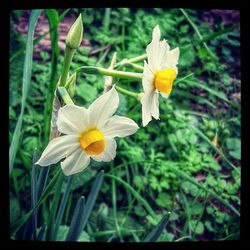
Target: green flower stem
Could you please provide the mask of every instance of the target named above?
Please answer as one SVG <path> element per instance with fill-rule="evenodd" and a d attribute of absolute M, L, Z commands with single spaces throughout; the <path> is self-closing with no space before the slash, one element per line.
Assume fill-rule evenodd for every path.
<path fill-rule="evenodd" d="M 137 80 L 141 80 L 142 78 L 142 74 L 140 73 L 127 72 L 114 70 L 107 69 L 99 67 L 85 66 L 79 67 L 81 68 L 76 69 L 76 73 L 77 72 L 81 70 L 85 73 L 90 74 L 99 74 L 97 73 L 104 75 L 120 78 L 126 79 Z"/>
<path fill-rule="evenodd" d="M 115 65 L 115 68 L 119 66 L 123 66 L 130 63 L 133 63 L 145 60 L 146 58 L 147 60 L 147 54 L 142 54 L 144 55 L 139 56 L 129 59 L 125 59 Z"/>
<path fill-rule="evenodd" d="M 66 83 L 67 78 L 70 66 L 75 50 L 75 49 L 70 48 L 67 46 L 66 45 L 65 53 L 64 62 L 61 76 L 60 85 L 64 87 Z"/>
<path fill-rule="evenodd" d="M 125 89 L 119 86 L 115 85 L 116 90 L 121 93 L 134 98 L 138 100 L 140 100 L 139 98 L 139 94 Z"/>
<path fill-rule="evenodd" d="M 133 68 L 140 71 L 141 72 L 145 71 L 144 70 L 144 67 L 140 65 L 133 63 L 131 63 L 127 64 L 133 67 Z"/>
<path fill-rule="evenodd" d="M 66 89 L 64 88 L 66 87 L 58 87 L 57 91 L 63 100 L 65 104 L 72 105 L 74 105 L 74 103 L 70 96 L 69 95 Z"/>

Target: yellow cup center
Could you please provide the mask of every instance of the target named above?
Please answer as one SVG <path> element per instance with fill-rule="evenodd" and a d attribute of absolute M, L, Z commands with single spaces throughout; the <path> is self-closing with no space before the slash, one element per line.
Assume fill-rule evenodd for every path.
<path fill-rule="evenodd" d="M 101 154 L 104 150 L 105 146 L 105 140 L 103 135 L 100 130 L 99 130 L 95 128 L 95 129 L 88 130 L 87 132 L 83 133 L 80 139 L 80 145 L 87 155 L 97 155 Z"/>
<path fill-rule="evenodd" d="M 158 71 L 155 76 L 154 81 L 155 88 L 161 92 L 165 93 L 166 94 L 170 94 L 172 90 L 173 83 L 176 78 L 176 73 L 174 69 L 170 68 L 167 69 Z"/>

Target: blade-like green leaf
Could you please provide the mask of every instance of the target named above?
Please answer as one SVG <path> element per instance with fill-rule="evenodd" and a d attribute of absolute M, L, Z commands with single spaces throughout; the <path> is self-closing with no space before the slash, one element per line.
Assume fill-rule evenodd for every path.
<path fill-rule="evenodd" d="M 42 12 L 42 10 L 33 10 L 31 13 L 29 23 L 27 39 L 26 46 L 26 52 L 24 62 L 23 76 L 22 91 L 22 95 L 21 110 L 16 127 L 14 133 L 13 139 L 12 139 L 9 151 L 9 161 L 10 159 L 9 168 L 9 174 L 11 174 L 15 159 L 19 143 L 23 117 L 26 101 L 30 87 L 31 83 L 32 64 L 33 48 L 33 38 L 35 26 L 38 18 Z"/>
<path fill-rule="evenodd" d="M 67 203 L 70 190 L 72 181 L 74 176 L 75 175 L 70 175 L 67 180 L 67 184 L 65 192 L 63 194 L 59 208 L 55 222 L 54 227 L 53 233 L 52 240 L 56 240 L 57 235 L 59 228 L 59 227 L 61 224 L 61 223 L 65 209 Z"/>
<path fill-rule="evenodd" d="M 62 171 L 59 170 L 55 176 L 52 179 L 48 185 L 45 189 L 43 193 L 37 203 L 35 207 L 27 213 L 24 215 L 17 221 L 12 225 L 10 226 L 10 230 L 11 234 L 13 234 L 23 225 L 27 222 L 32 215 L 35 210 L 36 212 L 36 210 L 48 197 L 55 184 L 57 183 L 58 179 L 62 174 Z"/>
<path fill-rule="evenodd" d="M 208 143 L 215 152 L 219 154 L 228 165 L 234 169 L 239 173 L 240 173 L 239 167 L 238 169 L 233 163 L 231 163 L 223 153 L 222 151 L 217 148 L 205 134 L 196 127 L 192 125 L 189 126 L 201 137 Z"/>
<path fill-rule="evenodd" d="M 78 200 L 79 204 L 80 205 L 77 204 L 72 221 L 67 238 L 67 240 L 72 241 L 77 241 L 86 224 L 94 206 L 96 199 L 103 181 L 104 176 L 104 172 L 103 170 L 98 173 L 98 174 L 93 184 L 90 192 L 88 196 L 86 204 L 84 208 L 84 212 L 82 208 L 83 206 L 83 201 Z M 75 217 L 78 218 L 76 222 L 73 221 Z M 77 212 L 78 213 L 80 214 L 78 216 Z"/>
<path fill-rule="evenodd" d="M 44 129 L 45 141 L 49 139 L 51 120 L 52 111 L 52 107 L 54 99 L 54 94 L 56 87 L 58 79 L 58 72 L 57 68 L 58 64 L 58 60 L 60 51 L 58 44 L 58 35 L 57 28 L 59 23 L 59 19 L 58 12 L 54 9 L 49 9 L 45 11 L 45 12 L 48 18 L 50 30 L 50 36 L 52 52 L 51 69 L 51 73 L 49 86 L 47 90 L 47 96 L 44 113 L 44 119 L 45 117 L 44 125 Z"/>
<path fill-rule="evenodd" d="M 168 222 L 169 218 L 169 214 L 168 214 L 164 216 L 158 224 L 146 237 L 143 242 L 155 242 L 159 237 L 166 226 Z"/>
<path fill-rule="evenodd" d="M 34 39 L 33 44 L 35 45 L 37 44 L 48 35 L 48 34 L 56 29 L 56 26 L 53 26 L 51 29 L 38 37 Z M 25 46 L 21 47 L 10 59 L 10 63 L 17 57 L 21 54 L 24 53 L 25 49 Z M 64 18 L 66 14 L 71 10 L 69 9 L 66 10 L 61 14 L 59 18 L 59 22 L 61 22 Z"/>
<path fill-rule="evenodd" d="M 188 80 L 186 79 L 184 80 L 189 86 L 198 88 L 206 90 L 207 92 L 219 98 L 228 103 L 230 103 L 230 102 L 227 98 L 225 94 L 222 92 L 220 92 L 211 88 L 204 84 L 199 83 L 193 80 Z"/>
<path fill-rule="evenodd" d="M 120 178 L 110 174 L 105 174 L 106 177 L 113 179 L 124 186 L 129 192 L 141 203 L 153 218 L 157 217 L 154 211 L 146 200 L 132 187 L 127 183 Z"/>
<path fill-rule="evenodd" d="M 102 169 L 98 174 L 93 184 L 90 192 L 87 199 L 86 204 L 85 210 L 84 212 L 84 216 L 80 226 L 81 231 L 83 230 L 86 225 L 86 224 L 91 213 L 96 200 L 98 194 L 100 190 L 101 186 L 103 182 L 104 175 L 104 171 Z"/>
<path fill-rule="evenodd" d="M 193 178 L 189 176 L 185 173 L 179 169 L 166 163 L 164 164 L 163 162 L 159 163 L 157 162 L 153 162 L 156 164 L 163 164 L 172 171 L 178 176 L 184 179 L 197 186 L 201 189 L 205 191 L 211 195 L 213 197 L 219 201 L 225 206 L 227 207 L 232 211 L 238 216 L 240 217 L 240 214 L 238 210 L 236 209 L 230 204 L 229 203 L 214 192 L 207 188 L 203 185 L 199 183 Z M 152 161 L 151 163 L 153 163 Z"/>
<path fill-rule="evenodd" d="M 84 217 L 85 205 L 85 199 L 82 195 L 82 197 L 80 197 L 77 203 L 72 219 L 71 223 L 67 236 L 67 241 L 76 241 L 79 236 L 79 231 L 82 232 L 79 230 L 80 224 L 80 220 L 81 222 L 83 215 Z"/>
<path fill-rule="evenodd" d="M 51 240 L 52 235 L 53 235 L 54 226 L 54 222 L 58 205 L 60 198 L 62 185 L 64 180 L 64 175 L 61 175 L 56 184 L 54 194 L 52 201 L 52 205 L 48 219 L 47 227 L 46 238 L 47 240 Z"/>
<path fill-rule="evenodd" d="M 35 163 L 37 159 L 36 154 L 36 149 L 33 155 L 33 159 L 32 162 L 33 162 L 32 166 L 31 179 L 31 209 L 36 206 L 37 200 L 37 165 L 36 167 Z M 36 230 L 37 228 L 37 214 L 35 213 L 34 212 L 31 221 L 32 219 L 32 229 L 33 227 L 32 236 L 33 238 L 31 239 L 36 240 L 37 238 Z"/>

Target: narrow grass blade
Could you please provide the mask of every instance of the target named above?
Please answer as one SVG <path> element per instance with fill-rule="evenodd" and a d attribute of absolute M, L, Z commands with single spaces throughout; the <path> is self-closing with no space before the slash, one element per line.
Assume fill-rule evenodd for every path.
<path fill-rule="evenodd" d="M 103 21 L 103 26 L 107 31 L 109 29 L 110 21 L 111 8 L 105 8 L 105 11 Z"/>
<path fill-rule="evenodd" d="M 56 26 L 52 26 L 54 27 L 52 28 L 48 31 L 41 35 L 35 39 L 34 38 L 33 44 L 35 45 L 39 43 L 43 38 L 51 32 L 55 30 L 56 28 Z M 10 59 L 10 63 L 17 57 L 21 54 L 24 53 L 25 49 L 25 46 L 21 47 Z M 69 9 L 66 10 L 61 14 L 59 18 L 59 22 L 61 22 L 64 18 L 66 14 L 71 10 Z"/>
<path fill-rule="evenodd" d="M 49 173 L 50 170 L 50 166 L 46 167 L 42 167 L 40 171 L 37 185 L 37 199 L 39 199 L 44 189 L 45 188 Z"/>
<path fill-rule="evenodd" d="M 79 200 L 75 210 L 71 225 L 69 231 L 67 238 L 67 240 L 72 241 L 77 241 L 86 224 L 91 213 L 94 205 L 101 186 L 103 181 L 104 176 L 104 172 L 103 170 L 98 173 L 98 174 L 93 184 L 90 192 L 87 199 L 86 204 L 83 212 L 83 200 Z M 73 222 L 75 217 L 77 218 L 77 222 Z"/>
<path fill-rule="evenodd" d="M 181 89 L 176 89 L 176 90 L 172 92 L 174 93 L 171 95 L 176 96 L 181 96 L 187 100 L 190 100 L 191 99 L 201 104 L 205 104 L 210 107 L 214 109 L 216 109 L 216 106 L 211 102 L 205 98 L 203 98 L 203 97 L 192 94 L 188 91 L 180 90 Z"/>
<path fill-rule="evenodd" d="M 204 42 L 208 41 L 213 40 L 219 37 L 227 34 L 240 27 L 239 26 L 237 23 L 236 25 L 230 26 L 232 27 L 224 28 L 214 33 L 208 35 L 204 37 L 203 36 L 203 40 Z"/>
<path fill-rule="evenodd" d="M 37 239 L 38 240 L 42 241 L 43 240 L 44 240 L 46 226 L 47 225 L 43 224 L 38 234 Z"/>
<path fill-rule="evenodd" d="M 52 106 L 54 99 L 54 94 L 56 87 L 58 79 L 58 72 L 57 68 L 58 64 L 58 60 L 60 51 L 58 44 L 58 35 L 57 28 L 59 23 L 59 19 L 58 12 L 54 9 L 49 9 L 45 11 L 45 12 L 48 18 L 50 30 L 50 36 L 52 52 L 51 69 L 51 73 L 49 86 L 47 90 L 47 97 L 45 107 L 44 115 L 45 119 L 44 124 L 44 129 L 45 141 L 48 140 L 50 133 L 50 127 L 52 111 Z"/>
<path fill-rule="evenodd" d="M 73 216 L 71 224 L 69 228 L 68 234 L 66 240 L 69 241 L 76 241 L 79 236 L 79 232 L 80 224 L 81 221 L 83 216 L 84 216 L 85 206 L 85 199 L 82 195 L 82 197 L 80 197 L 77 203 Z"/>
<path fill-rule="evenodd" d="M 184 9 L 180 9 L 180 10 L 185 17 L 196 33 L 198 37 L 207 51 L 210 56 L 213 60 L 215 60 L 215 56 L 214 54 L 209 48 L 206 43 L 203 39 L 203 37 L 200 32 L 198 28 L 191 19 L 187 13 Z"/>
<path fill-rule="evenodd" d="M 21 110 L 16 127 L 15 129 L 13 138 L 11 142 L 9 153 L 9 157 L 10 161 L 9 166 L 9 174 L 11 174 L 15 159 L 19 143 L 21 131 L 23 117 L 26 101 L 31 83 L 32 64 L 33 48 L 33 37 L 36 23 L 38 18 L 42 12 L 42 10 L 33 10 L 31 13 L 29 23 L 27 39 L 26 46 L 26 50 L 24 62 L 22 90 L 22 95 Z"/>
<path fill-rule="evenodd" d="M 223 153 L 223 152 L 216 147 L 204 133 L 194 126 L 190 124 L 190 127 L 201 137 L 207 142 L 216 153 L 218 153 L 227 164 L 234 169 L 239 173 L 240 173 L 239 167 L 238 169 L 233 163 L 231 163 Z"/>
<path fill-rule="evenodd" d="M 106 177 L 113 179 L 124 186 L 137 200 L 141 203 L 153 218 L 157 217 L 155 213 L 149 204 L 135 189 L 127 183 L 120 178 L 110 174 L 105 174 Z"/>
<path fill-rule="evenodd" d="M 91 213 L 93 208 L 98 194 L 100 190 L 101 186 L 103 182 L 104 175 L 104 171 L 102 169 L 98 174 L 92 186 L 91 190 L 89 194 L 86 202 L 86 206 L 85 208 L 83 221 L 81 223 L 81 231 L 83 230 L 87 223 L 89 217 Z"/>
<path fill-rule="evenodd" d="M 33 160 L 31 176 L 31 209 L 36 206 L 37 200 L 37 167 L 35 164 L 35 163 L 37 159 L 36 154 L 36 150 L 33 155 Z M 36 240 L 37 238 L 36 230 L 37 228 L 37 213 L 33 213 L 32 219 L 32 229 L 33 227 L 32 234 L 32 240 Z"/>
<path fill-rule="evenodd" d="M 186 180 L 195 185 L 201 189 L 207 192 L 208 193 L 213 197 L 219 201 L 225 206 L 228 208 L 238 216 L 240 217 L 240 214 L 238 210 L 236 209 L 230 204 L 229 203 L 214 192 L 207 188 L 203 185 L 199 183 L 193 178 L 187 175 L 187 174 L 180 170 L 168 164 L 165 164 L 165 166 L 175 173 L 178 176 Z M 148 161 L 151 163 L 158 164 L 163 164 L 163 162 L 160 163 L 156 162 L 152 162 Z"/>
<path fill-rule="evenodd" d="M 68 199 L 69 194 L 71 185 L 73 179 L 73 175 L 70 175 L 67 180 L 67 184 L 65 192 L 63 194 L 59 208 L 55 222 L 54 227 L 53 233 L 52 240 L 56 240 L 57 235 L 59 227 L 61 224 L 63 216 Z"/>
<path fill-rule="evenodd" d="M 155 242 L 159 237 L 166 226 L 169 220 L 169 214 L 168 214 L 164 216 L 159 223 L 151 232 L 152 233 L 149 233 L 143 241 L 144 242 Z"/>
<path fill-rule="evenodd" d="M 228 103 L 230 103 L 230 102 L 224 94 L 225 93 L 222 93 L 211 88 L 204 84 L 199 83 L 193 80 L 188 80 L 186 79 L 184 80 L 189 86 L 198 88 L 206 90 L 206 91 L 212 95 L 213 95 Z"/>
<path fill-rule="evenodd" d="M 52 179 L 48 185 L 45 189 L 43 193 L 37 203 L 35 207 L 27 213 L 23 215 L 20 219 L 10 226 L 10 230 L 11 234 L 13 234 L 23 225 L 29 220 L 33 213 L 37 208 L 41 206 L 41 205 L 48 197 L 53 188 L 57 182 L 59 177 L 62 175 L 62 171 L 59 170 L 55 176 Z"/>
<path fill-rule="evenodd" d="M 60 175 L 60 177 L 57 182 L 55 186 L 54 197 L 53 195 L 52 203 L 52 207 L 51 207 L 49 216 L 47 226 L 46 239 L 50 241 L 53 234 L 54 226 L 54 222 L 56 213 L 58 206 L 59 201 L 61 194 L 61 190 L 64 179 L 64 175 Z"/>

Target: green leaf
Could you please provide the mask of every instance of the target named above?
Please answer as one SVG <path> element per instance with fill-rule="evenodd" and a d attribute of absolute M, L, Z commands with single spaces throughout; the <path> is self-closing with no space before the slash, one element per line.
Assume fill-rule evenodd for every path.
<path fill-rule="evenodd" d="M 76 241 L 78 238 L 80 234 L 81 230 L 80 226 L 82 218 L 84 217 L 85 209 L 85 199 L 82 195 L 78 200 L 74 212 L 69 229 L 66 240 L 69 241 Z"/>
<path fill-rule="evenodd" d="M 104 176 L 104 172 L 103 170 L 98 173 L 98 174 L 93 184 L 85 205 L 85 199 L 82 197 L 79 199 L 75 210 L 70 228 L 70 230 L 67 236 L 67 240 L 76 241 L 79 237 L 81 232 L 84 228 L 86 225 L 90 215 L 92 211 L 98 194 L 103 181 Z"/>
<path fill-rule="evenodd" d="M 60 225 L 58 231 L 57 241 L 65 241 L 67 234 L 69 230 L 69 226 L 64 225 Z M 79 237 L 78 241 L 85 242 L 90 242 L 90 239 L 88 233 L 84 231 L 82 231 Z"/>
<path fill-rule="evenodd" d="M 199 221 L 197 224 L 197 221 L 193 220 L 191 220 L 190 223 L 192 231 L 196 233 L 197 234 L 203 234 L 204 230 L 204 226 L 202 222 Z"/>
<path fill-rule="evenodd" d="M 240 171 L 239 168 L 237 168 L 234 164 L 229 161 L 222 151 L 218 149 L 204 133 L 194 126 L 190 124 L 190 127 L 201 137 L 207 142 L 216 153 L 218 153 L 227 164 L 238 172 Z"/>
<path fill-rule="evenodd" d="M 60 204 L 57 214 L 57 215 L 54 226 L 53 231 L 52 239 L 56 239 L 60 224 L 61 224 L 63 215 L 65 210 L 66 205 L 68 201 L 68 198 L 72 182 L 74 175 L 72 175 L 68 177 L 67 178 L 66 190 L 64 190 L 62 198 Z"/>
<path fill-rule="evenodd" d="M 40 207 L 43 202 L 45 202 L 54 186 L 57 182 L 59 177 L 60 177 L 62 173 L 63 172 L 59 170 L 55 176 L 52 179 L 44 191 L 37 203 L 35 207 L 27 213 L 24 215 L 17 221 L 10 226 L 10 230 L 11 234 L 13 234 L 23 225 L 27 222 L 37 208 Z"/>
<path fill-rule="evenodd" d="M 153 242 L 157 241 L 157 240 L 166 226 L 169 220 L 169 214 L 165 215 L 159 223 L 146 237 L 143 241 L 144 242 Z"/>
<path fill-rule="evenodd" d="M 51 119 L 52 109 L 54 98 L 54 94 L 56 87 L 58 79 L 58 69 L 57 71 L 58 62 L 60 51 L 58 44 L 58 35 L 57 28 L 59 23 L 59 19 L 58 12 L 54 9 L 47 9 L 45 12 L 48 18 L 50 31 L 50 36 L 52 52 L 51 69 L 50 81 L 46 96 L 47 96 L 45 105 L 44 116 L 45 121 L 44 122 L 44 129 L 45 139 L 49 138 L 50 132 Z"/>
<path fill-rule="evenodd" d="M 32 10 L 30 17 L 28 31 L 26 46 L 26 50 L 24 62 L 23 76 L 22 91 L 22 95 L 21 112 L 18 118 L 18 120 L 11 143 L 9 151 L 9 157 L 10 161 L 9 166 L 9 174 L 11 174 L 15 159 L 19 143 L 22 125 L 24 111 L 26 103 L 26 101 L 30 87 L 31 83 L 32 64 L 33 48 L 33 38 L 35 27 L 37 20 L 42 12 L 42 10 Z"/>
<path fill-rule="evenodd" d="M 145 208 L 154 219 L 156 215 L 154 211 L 146 200 L 132 187 L 126 182 L 124 181 L 120 178 L 113 175 L 107 174 L 104 175 L 107 177 L 113 179 L 124 186 L 130 193 L 134 195 L 134 196 Z"/>
<path fill-rule="evenodd" d="M 205 90 L 212 95 L 213 95 L 228 103 L 230 103 L 230 102 L 227 98 L 224 92 L 219 91 L 211 88 L 212 87 L 209 87 L 203 83 L 192 80 L 185 79 L 187 80 L 184 80 L 189 86 L 198 88 L 199 89 L 203 89 Z"/>
<path fill-rule="evenodd" d="M 229 154 L 236 159 L 239 160 L 241 159 L 241 140 L 237 138 L 229 138 L 226 140 L 226 144 L 229 150 Z"/>
<path fill-rule="evenodd" d="M 169 164 L 164 165 L 171 170 L 177 175 L 195 185 L 201 189 L 207 192 L 208 193 L 227 207 L 232 211 L 238 216 L 240 217 L 240 212 L 236 209 L 229 203 L 224 199 L 222 198 L 218 195 L 203 185 L 199 183 L 193 178 L 187 175 L 187 174 L 173 166 L 172 166 Z M 155 162 L 155 164 L 162 164 L 162 161 L 161 163 Z"/>

